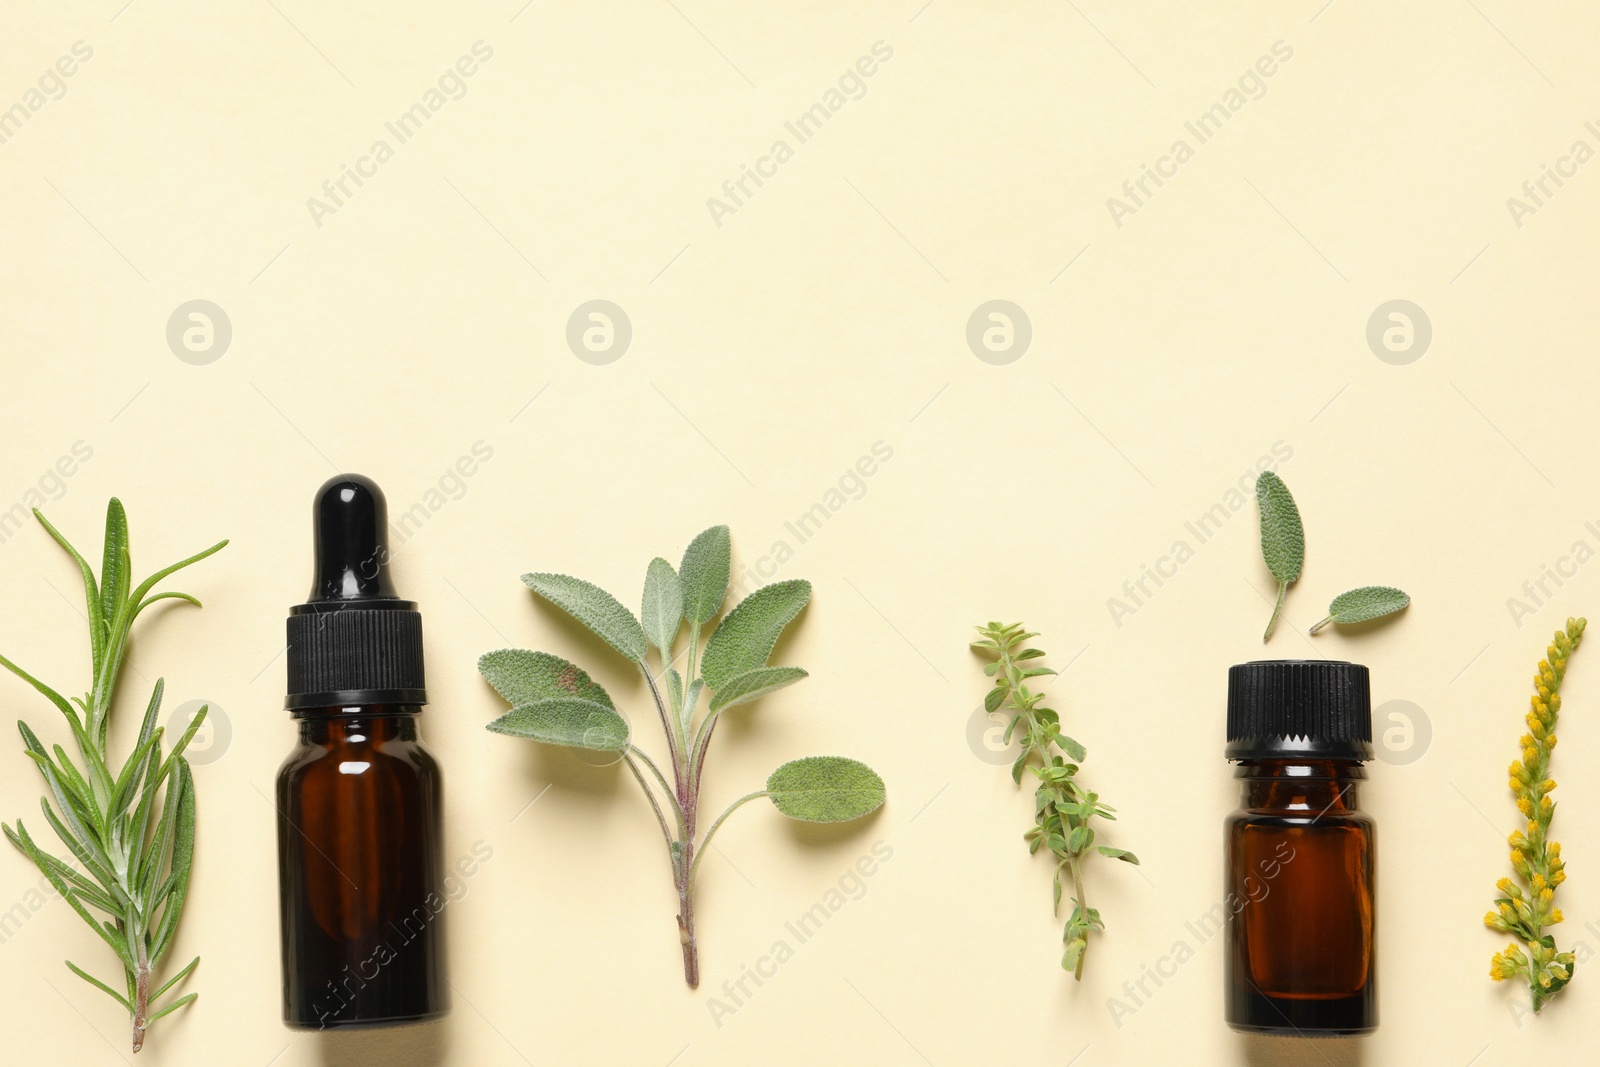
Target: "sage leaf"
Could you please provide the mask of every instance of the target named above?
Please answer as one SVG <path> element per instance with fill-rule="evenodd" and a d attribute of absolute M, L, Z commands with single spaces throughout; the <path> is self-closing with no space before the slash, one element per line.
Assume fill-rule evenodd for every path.
<path fill-rule="evenodd" d="M 647 641 L 665 656 L 670 658 L 670 650 L 681 626 L 683 615 L 683 599 L 681 583 L 677 574 L 665 559 L 658 557 L 648 565 L 643 595 L 641 618 Z"/>
<path fill-rule="evenodd" d="M 790 580 L 759 588 L 733 609 L 721 622 L 706 644 L 701 671 L 707 685 L 715 691 L 723 688 L 735 676 L 764 666 L 783 629 L 796 617 L 809 601 L 812 585 L 806 580 Z"/>
<path fill-rule="evenodd" d="M 1334 598 L 1329 607 L 1329 615 L 1310 628 L 1310 633 L 1315 634 L 1330 623 L 1349 624 L 1367 621 L 1401 611 L 1409 605 L 1411 597 L 1398 588 L 1382 586 L 1367 586 L 1350 590 Z"/>
<path fill-rule="evenodd" d="M 546 573 L 530 573 L 522 576 L 522 580 L 539 595 L 562 609 L 632 661 L 643 661 L 648 651 L 648 643 L 639 621 L 615 597 L 593 584 L 567 575 Z"/>
<path fill-rule="evenodd" d="M 1261 471 L 1256 482 L 1256 492 L 1260 516 L 1260 539 L 1263 558 L 1270 572 L 1279 585 L 1277 601 L 1263 637 L 1263 642 L 1267 641 L 1274 630 L 1283 606 L 1289 585 L 1299 578 L 1304 564 L 1305 542 L 1302 521 L 1293 497 L 1283 480 L 1273 471 Z"/>
<path fill-rule="evenodd" d="M 734 676 L 721 688 L 715 691 L 709 709 L 714 712 L 754 701 L 771 692 L 794 683 L 808 676 L 808 672 L 798 667 L 763 667 Z"/>
<path fill-rule="evenodd" d="M 731 568 L 731 539 L 729 529 L 725 524 L 709 528 L 696 536 L 685 551 L 679 570 L 685 615 L 692 627 L 701 626 L 716 616 L 725 598 Z"/>
<path fill-rule="evenodd" d="M 549 744 L 600 751 L 622 752 L 628 743 L 629 731 L 627 723 L 609 706 L 576 697 L 555 697 L 517 706 L 485 727 L 492 732 L 534 740 Z"/>
<path fill-rule="evenodd" d="M 860 818 L 878 809 L 886 800 L 886 791 L 882 779 L 862 762 L 842 757 L 808 757 L 783 764 L 769 776 L 766 788 L 769 797 L 781 813 L 793 819 L 817 823 L 843 822 Z"/>
<path fill-rule="evenodd" d="M 478 661 L 479 672 L 492 687 L 513 706 L 534 703 L 544 699 L 572 696 L 595 702 L 609 708 L 616 707 L 608 693 L 584 671 L 565 659 L 548 653 L 516 649 L 503 649 L 485 653 Z"/>

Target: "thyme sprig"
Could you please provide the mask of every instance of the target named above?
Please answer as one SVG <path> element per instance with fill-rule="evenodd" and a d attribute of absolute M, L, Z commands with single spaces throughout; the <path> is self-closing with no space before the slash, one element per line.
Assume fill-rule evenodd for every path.
<path fill-rule="evenodd" d="M 1090 932 L 1105 930 L 1099 911 L 1087 905 L 1081 864 L 1090 851 L 1138 865 L 1139 859 L 1130 851 L 1095 844 L 1096 832 L 1090 821 L 1096 818 L 1115 821 L 1114 809 L 1100 802 L 1098 794 L 1085 788 L 1079 777 L 1079 764 L 1087 755 L 1083 745 L 1061 732 L 1059 712 L 1044 705 L 1045 694 L 1028 685 L 1028 679 L 1057 674 L 1054 670 L 1031 663 L 1047 655 L 1043 650 L 1026 645 L 1036 634 L 1019 624 L 990 623 L 976 628 L 982 637 L 971 646 L 993 660 L 984 669 L 996 682 L 984 699 L 988 713 L 1005 712 L 1012 716 L 1003 738 L 1008 745 L 1016 736 L 1022 752 L 1012 766 L 1013 781 L 1020 784 L 1024 769 L 1030 769 L 1040 781 L 1035 794 L 1035 824 L 1024 836 L 1031 856 L 1047 846 L 1056 860 L 1053 878 L 1053 907 L 1059 916 L 1064 870 L 1071 882 L 1073 908 L 1064 928 L 1062 966 L 1080 980 Z"/>
<path fill-rule="evenodd" d="M 1558 740 L 1555 733 L 1561 705 L 1560 690 L 1569 658 L 1581 642 L 1587 619 L 1568 619 L 1565 630 L 1557 630 L 1534 679 L 1536 691 L 1525 719 L 1529 731 L 1521 737 L 1521 758 L 1509 766 L 1509 785 L 1526 825 L 1508 838 L 1515 879 L 1503 878 L 1496 884 L 1500 894 L 1484 921 L 1490 929 L 1512 934 L 1517 940 L 1492 958 L 1490 976 L 1498 982 L 1521 976 L 1528 980 L 1535 1014 L 1570 981 L 1575 970 L 1575 953 L 1557 951 L 1553 937 L 1543 929 L 1563 922 L 1563 914 L 1554 905 L 1555 890 L 1566 878 L 1559 843 L 1548 839 L 1555 806 L 1551 794 L 1557 784 L 1549 775 L 1550 756 Z"/>
<path fill-rule="evenodd" d="M 1 655 L 0 664 L 34 687 L 65 716 L 78 750 L 78 765 L 59 743 L 48 750 L 26 722 L 17 722 L 29 757 L 38 767 L 51 795 L 40 799 L 44 818 L 75 860 L 72 864 L 39 848 L 21 821 L 3 827 L 6 837 L 32 861 L 73 909 L 117 955 L 125 974 L 122 993 L 69 961 L 65 965 L 76 975 L 114 999 L 130 1014 L 132 1051 L 140 1051 L 149 1025 L 198 997 L 193 991 L 158 1007 L 156 1003 L 194 970 L 199 956 L 157 987 L 157 970 L 173 944 L 189 885 L 195 830 L 195 801 L 192 774 L 182 753 L 206 718 L 203 707 L 167 755 L 162 752 L 163 727 L 156 725 L 165 682 L 157 679 L 131 755 L 116 769 L 108 762 L 107 741 L 112 706 L 132 624 L 145 609 L 163 599 L 177 599 L 199 606 L 200 601 L 185 592 L 152 592 L 162 579 L 222 549 L 227 540 L 161 570 L 132 589 L 126 517 L 121 502 L 113 497 L 108 504 L 103 565 L 98 582 L 88 563 L 36 508 L 32 514 L 78 565 L 84 584 L 90 633 L 92 687 L 84 697 L 68 699 Z"/>

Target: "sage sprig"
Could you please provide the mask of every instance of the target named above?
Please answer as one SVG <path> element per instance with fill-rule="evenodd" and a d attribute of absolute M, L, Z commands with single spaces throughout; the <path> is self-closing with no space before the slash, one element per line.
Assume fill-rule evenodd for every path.
<path fill-rule="evenodd" d="M 1099 911 L 1087 906 L 1081 864 L 1091 851 L 1137 865 L 1140 860 L 1127 850 L 1097 844 L 1092 819 L 1115 820 L 1114 809 L 1100 802 L 1098 794 L 1085 788 L 1079 776 L 1079 763 L 1087 754 L 1082 744 L 1061 733 L 1059 712 L 1044 705 L 1045 694 L 1029 685 L 1027 680 L 1057 673 L 1034 663 L 1047 653 L 1026 643 L 1038 634 L 1026 631 L 1024 625 L 992 623 L 977 628 L 981 636 L 971 647 L 992 660 L 984 669 L 996 682 L 984 699 L 988 713 L 1000 711 L 1012 715 L 1003 738 L 1008 745 L 1016 737 L 1022 751 L 1011 767 L 1014 782 L 1020 784 L 1023 771 L 1030 768 L 1039 780 L 1035 795 L 1035 825 L 1024 835 L 1031 855 L 1046 846 L 1056 859 L 1053 881 L 1053 907 L 1058 916 L 1065 871 L 1073 887 L 1072 910 L 1065 925 L 1062 966 L 1080 980 L 1090 932 L 1105 930 Z"/>
<path fill-rule="evenodd" d="M 513 707 L 486 727 L 491 731 L 550 744 L 616 753 L 644 792 L 662 832 L 679 905 L 678 922 L 686 983 L 695 988 L 700 980 L 694 885 L 701 860 L 713 837 L 735 809 L 765 797 L 786 817 L 815 824 L 858 820 L 883 805 L 886 795 L 883 780 L 863 763 L 843 757 L 811 757 L 787 762 L 772 772 L 763 788 L 738 798 L 701 832 L 700 805 L 706 756 L 721 715 L 808 676 L 802 668 L 767 665 L 780 635 L 810 601 L 811 585 L 803 580 L 782 581 L 756 590 L 720 619 L 702 645 L 701 636 L 717 617 L 726 598 L 731 566 L 731 538 L 726 525 L 703 530 L 688 546 L 677 570 L 660 557 L 647 566 L 639 617 L 600 587 L 568 575 L 527 573 L 522 580 L 541 597 L 581 622 L 642 672 L 662 725 L 667 752 L 664 768 L 636 744 L 609 694 L 576 665 L 549 653 L 512 649 L 491 651 L 479 659 L 479 672 Z M 677 648 L 686 623 L 689 635 L 681 656 Z M 705 713 L 698 712 L 702 697 L 709 697 Z M 659 671 L 649 660 L 654 649 Z"/>
<path fill-rule="evenodd" d="M 65 861 L 41 849 L 21 821 L 3 827 L 6 837 L 36 865 L 58 893 L 116 954 L 123 971 L 122 993 L 68 960 L 67 967 L 76 975 L 114 999 L 129 1013 L 133 1053 L 141 1050 L 149 1025 L 198 997 L 194 991 L 158 1006 L 158 1002 L 196 968 L 199 956 L 158 986 L 158 969 L 171 948 L 188 891 L 194 844 L 196 808 L 192 773 L 182 754 L 206 717 L 204 706 L 167 754 L 162 751 L 164 728 L 157 724 L 165 681 L 156 680 L 132 753 L 117 769 L 108 761 L 107 742 L 112 707 L 132 625 L 146 608 L 166 598 L 201 605 L 187 592 L 153 592 L 164 578 L 222 549 L 227 540 L 162 569 L 133 588 L 126 517 L 122 503 L 112 497 L 107 510 L 103 564 L 98 581 L 89 564 L 36 508 L 32 514 L 79 567 L 84 585 L 90 634 L 92 682 L 87 695 L 69 700 L 2 655 L 0 664 L 34 687 L 65 716 L 77 749 L 77 761 L 58 743 L 48 750 L 26 722 L 18 722 L 28 758 L 37 765 L 50 793 L 40 800 L 44 818 L 76 862 Z"/>
<path fill-rule="evenodd" d="M 1559 843 L 1548 838 L 1555 805 L 1550 796 L 1557 783 L 1549 777 L 1550 756 L 1557 740 L 1555 732 L 1561 706 L 1560 689 L 1570 657 L 1580 644 L 1587 619 L 1568 619 L 1565 630 L 1557 630 L 1534 677 L 1535 693 L 1525 720 L 1528 730 L 1521 738 L 1521 758 L 1509 766 L 1509 784 L 1525 826 L 1507 839 L 1515 878 L 1503 878 L 1496 884 L 1500 894 L 1483 920 L 1490 929 L 1511 934 L 1517 939 L 1492 958 L 1490 976 L 1497 982 L 1520 976 L 1528 981 L 1534 1013 L 1570 982 L 1575 970 L 1575 953 L 1557 950 L 1553 936 L 1544 932 L 1545 927 L 1563 922 L 1562 912 L 1553 905 L 1556 889 L 1567 877 Z"/>

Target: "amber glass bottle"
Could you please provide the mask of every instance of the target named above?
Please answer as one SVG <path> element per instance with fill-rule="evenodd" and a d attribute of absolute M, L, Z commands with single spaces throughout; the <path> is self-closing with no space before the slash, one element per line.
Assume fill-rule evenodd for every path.
<path fill-rule="evenodd" d="M 444 966 L 440 772 L 419 738 L 418 720 L 425 697 L 420 618 L 414 603 L 396 598 L 387 571 L 385 502 L 375 483 L 347 474 L 322 486 L 314 508 L 317 577 L 309 601 L 292 609 L 288 625 L 288 708 L 298 722 L 299 742 L 280 769 L 277 784 L 280 908 L 285 1022 L 293 1028 L 318 1029 L 392 1025 L 434 1017 L 449 1010 Z"/>
<path fill-rule="evenodd" d="M 1361 764 L 1372 757 L 1368 669 L 1356 664 L 1321 661 L 1281 661 L 1240 664 L 1230 670 L 1227 758 L 1236 762 L 1241 789 L 1240 807 L 1225 820 L 1225 903 L 1228 933 L 1225 960 L 1225 1020 L 1236 1030 L 1279 1035 L 1336 1036 L 1370 1033 L 1377 1027 L 1375 932 L 1375 821 L 1358 809 L 1358 789 L 1366 774 Z"/>

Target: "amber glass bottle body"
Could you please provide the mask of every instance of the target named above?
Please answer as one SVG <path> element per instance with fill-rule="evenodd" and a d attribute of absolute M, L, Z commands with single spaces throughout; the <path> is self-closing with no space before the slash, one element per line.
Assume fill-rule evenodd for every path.
<path fill-rule="evenodd" d="M 394 1025 L 441 1015 L 449 1009 L 442 956 L 444 947 L 441 839 L 441 778 L 437 764 L 420 742 L 417 706 L 392 705 L 298 710 L 299 742 L 280 769 L 277 785 L 280 896 L 285 1022 L 293 1028 L 318 1029 Z"/>
<path fill-rule="evenodd" d="M 1368 1033 L 1377 1027 L 1375 936 L 1375 823 L 1358 809 L 1357 789 L 1366 774 L 1357 761 L 1293 757 L 1241 761 L 1234 774 L 1241 784 L 1241 805 L 1225 820 L 1225 895 L 1228 933 L 1225 966 L 1226 1021 L 1235 1030 L 1284 1035 L 1329 1036 Z"/>

